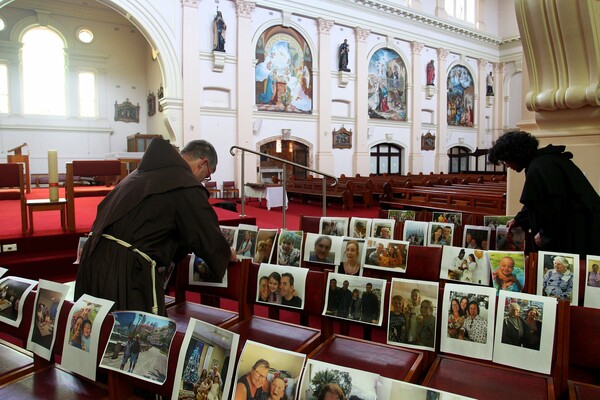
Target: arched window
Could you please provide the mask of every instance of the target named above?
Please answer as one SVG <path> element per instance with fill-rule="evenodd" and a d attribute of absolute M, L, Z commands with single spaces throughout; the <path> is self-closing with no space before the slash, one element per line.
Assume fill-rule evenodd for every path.
<path fill-rule="evenodd" d="M 36 27 L 27 31 L 23 36 L 22 59 L 24 113 L 29 114 L 54 115 L 65 115 L 65 67 L 64 44 L 61 38 L 53 31 L 46 27 Z"/>
<path fill-rule="evenodd" d="M 371 173 L 376 175 L 389 174 L 401 174 L 402 172 L 401 168 L 402 160 L 403 148 L 393 144 L 385 144 L 374 145 L 371 149 L 370 157 L 371 163 Z"/>
<path fill-rule="evenodd" d="M 468 149 L 464 147 L 457 146 L 451 148 L 448 153 L 449 159 L 449 173 L 456 173 L 465 172 L 469 171 L 469 161 L 470 153 Z"/>
<path fill-rule="evenodd" d="M 445 10 L 447 14 L 451 17 L 473 24 L 475 24 L 476 6 L 476 0 L 445 0 Z"/>

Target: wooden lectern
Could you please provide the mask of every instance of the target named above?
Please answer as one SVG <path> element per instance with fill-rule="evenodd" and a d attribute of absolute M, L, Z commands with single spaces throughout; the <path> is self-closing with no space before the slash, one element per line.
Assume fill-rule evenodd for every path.
<path fill-rule="evenodd" d="M 8 163 L 20 163 L 24 164 L 24 179 L 26 187 L 26 192 L 29 193 L 31 192 L 30 165 L 29 167 L 29 155 L 22 154 L 22 149 L 27 146 L 27 142 L 12 149 L 8 150 L 8 152 L 14 152 L 14 155 L 7 155 L 7 159 Z"/>

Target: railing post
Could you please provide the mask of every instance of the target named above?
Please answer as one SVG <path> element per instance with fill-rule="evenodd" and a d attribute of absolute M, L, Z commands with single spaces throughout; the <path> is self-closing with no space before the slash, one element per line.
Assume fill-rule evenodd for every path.
<path fill-rule="evenodd" d="M 322 178 L 322 215 L 323 217 L 326 216 L 326 178 L 324 175 Z"/>
<path fill-rule="evenodd" d="M 283 163 L 282 174 L 282 194 L 283 198 L 282 215 L 282 225 L 283 229 L 286 229 L 286 220 L 287 198 L 287 194 L 286 192 L 287 182 L 286 163 Z"/>
<path fill-rule="evenodd" d="M 244 187 L 245 189 L 245 183 L 244 179 L 245 175 L 245 151 L 242 151 L 241 160 L 241 189 L 240 187 L 241 195 L 241 213 L 240 217 L 245 217 L 245 192 Z"/>

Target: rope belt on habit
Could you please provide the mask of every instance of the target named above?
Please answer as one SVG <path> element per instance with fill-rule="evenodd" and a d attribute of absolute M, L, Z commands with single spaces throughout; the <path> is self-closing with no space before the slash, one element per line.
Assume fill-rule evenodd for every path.
<path fill-rule="evenodd" d="M 109 234 L 102 234 L 102 237 L 111 240 L 136 253 L 150 263 L 151 267 L 151 275 L 153 290 L 153 302 L 152 313 L 156 315 L 158 312 L 157 298 L 156 289 L 156 262 L 149 256 L 145 253 L 138 249 L 134 247 L 130 244 Z"/>

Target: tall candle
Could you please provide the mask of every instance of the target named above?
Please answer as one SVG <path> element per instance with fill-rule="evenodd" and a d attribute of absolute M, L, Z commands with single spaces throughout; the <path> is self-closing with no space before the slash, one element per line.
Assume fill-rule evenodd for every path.
<path fill-rule="evenodd" d="M 58 165 L 57 150 L 48 150 L 48 170 L 49 192 L 49 198 L 51 202 L 57 202 L 59 197 L 58 192 Z"/>

